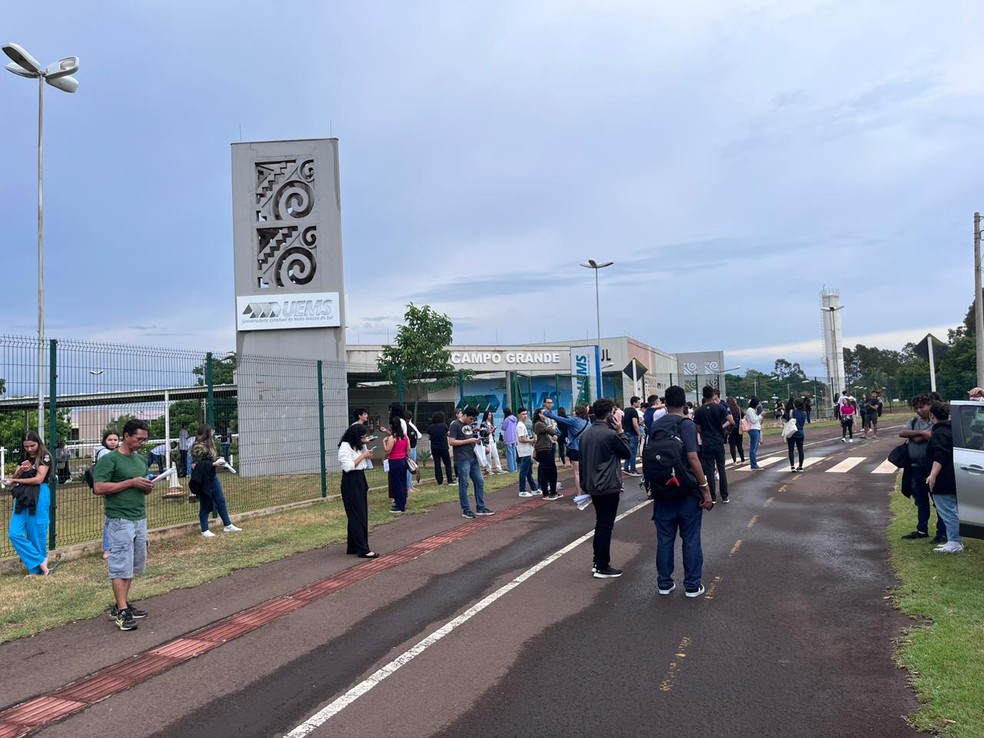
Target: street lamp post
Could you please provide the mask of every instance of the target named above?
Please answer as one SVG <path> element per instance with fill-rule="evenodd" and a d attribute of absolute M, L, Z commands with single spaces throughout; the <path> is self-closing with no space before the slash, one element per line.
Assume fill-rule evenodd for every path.
<path fill-rule="evenodd" d="M 596 380 L 596 389 L 597 397 L 594 399 L 599 399 L 602 395 L 601 354 L 600 302 L 599 281 L 598 272 L 602 269 L 613 265 L 614 261 L 599 262 L 591 258 L 586 262 L 580 263 L 580 266 L 594 270 L 595 281 L 596 285 L 596 317 L 597 339 L 597 346 L 595 366 Z"/>
<path fill-rule="evenodd" d="M 79 69 L 79 57 L 67 57 L 43 68 L 37 60 L 17 44 L 6 44 L 1 49 L 13 61 L 5 66 L 12 73 L 25 78 L 38 80 L 38 277 L 38 435 L 44 439 L 44 421 L 43 404 L 45 379 L 44 368 L 45 331 L 44 326 L 44 271 L 43 238 L 43 95 L 45 83 L 68 93 L 74 93 L 78 88 L 78 80 L 73 76 Z"/>

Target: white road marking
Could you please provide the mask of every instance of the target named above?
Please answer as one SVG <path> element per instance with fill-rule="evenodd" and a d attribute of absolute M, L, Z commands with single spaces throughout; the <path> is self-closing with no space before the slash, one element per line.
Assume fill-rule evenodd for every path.
<path fill-rule="evenodd" d="M 867 457 L 848 457 L 830 469 L 826 470 L 827 473 L 845 473 L 851 470 L 859 464 L 865 461 Z"/>
<path fill-rule="evenodd" d="M 347 706 L 371 690 L 398 670 L 500 598 L 567 553 L 594 536 L 593 529 L 541 561 L 452 620 L 422 640 L 398 657 L 381 668 L 288 733 L 285 738 L 302 738 L 320 727 Z M 616 517 L 616 522 L 641 509 L 650 506 L 651 502 L 645 501 Z"/>
<path fill-rule="evenodd" d="M 806 457 L 803 465 L 804 469 L 812 466 L 826 459 L 828 457 Z"/>
<path fill-rule="evenodd" d="M 886 459 L 877 467 L 872 472 L 872 474 L 894 474 L 900 469 Z"/>
<path fill-rule="evenodd" d="M 788 456 L 776 456 L 773 457 L 762 459 L 758 461 L 758 465 L 762 467 L 766 467 L 783 461 L 788 461 Z"/>

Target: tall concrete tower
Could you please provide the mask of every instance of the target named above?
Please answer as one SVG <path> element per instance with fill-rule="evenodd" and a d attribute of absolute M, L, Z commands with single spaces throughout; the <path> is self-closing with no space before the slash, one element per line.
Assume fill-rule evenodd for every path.
<path fill-rule="evenodd" d="M 833 395 L 844 391 L 846 386 L 841 316 L 840 312 L 842 308 L 840 301 L 839 290 L 824 288 L 821 292 L 822 327 L 824 343 L 824 360 L 832 399 Z"/>

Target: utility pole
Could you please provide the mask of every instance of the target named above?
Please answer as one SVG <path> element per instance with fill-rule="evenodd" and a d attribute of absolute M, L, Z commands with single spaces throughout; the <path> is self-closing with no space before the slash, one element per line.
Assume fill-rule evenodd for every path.
<path fill-rule="evenodd" d="M 981 245 L 981 216 L 979 212 L 974 212 L 974 245 L 975 285 L 975 326 L 976 368 L 977 386 L 984 386 L 984 304 L 982 304 Z"/>

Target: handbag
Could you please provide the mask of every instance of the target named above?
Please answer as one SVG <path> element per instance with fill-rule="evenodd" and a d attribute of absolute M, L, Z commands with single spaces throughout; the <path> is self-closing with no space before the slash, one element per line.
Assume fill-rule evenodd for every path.
<path fill-rule="evenodd" d="M 417 462 L 408 456 L 406 459 L 408 471 L 412 474 L 416 473 L 418 469 L 418 465 Z"/>
<path fill-rule="evenodd" d="M 752 428 L 751 424 L 747 418 L 748 417 L 741 417 L 739 424 L 739 429 L 741 433 L 748 433 Z"/>
<path fill-rule="evenodd" d="M 786 422 L 782 430 L 782 437 L 787 440 L 797 433 L 798 429 L 796 420 L 794 417 L 790 417 Z"/>
<path fill-rule="evenodd" d="M 910 464 L 909 447 L 907 442 L 899 445 L 892 449 L 887 458 L 890 463 L 899 468 L 907 468 Z"/>

